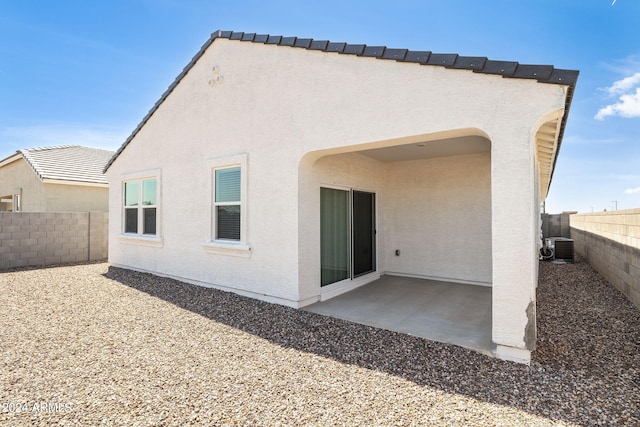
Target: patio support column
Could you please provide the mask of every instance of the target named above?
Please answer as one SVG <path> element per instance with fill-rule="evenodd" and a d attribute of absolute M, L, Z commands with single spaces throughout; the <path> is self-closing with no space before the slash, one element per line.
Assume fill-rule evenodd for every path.
<path fill-rule="evenodd" d="M 506 126 L 496 135 L 492 135 L 492 272 L 492 338 L 496 346 L 496 356 L 502 359 L 515 361 L 529 364 L 531 351 L 535 349 L 536 332 L 535 313 L 535 291 L 537 280 L 537 234 L 536 229 L 538 211 L 536 197 L 535 161 L 533 133 L 520 126 Z"/>

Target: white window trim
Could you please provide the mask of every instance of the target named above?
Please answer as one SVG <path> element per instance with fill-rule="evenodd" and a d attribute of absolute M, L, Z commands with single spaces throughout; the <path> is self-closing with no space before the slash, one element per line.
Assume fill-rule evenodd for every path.
<path fill-rule="evenodd" d="M 14 212 L 20 212 L 22 211 L 21 194 L 14 194 L 12 199 L 13 205 L 12 209 L 13 209 Z"/>
<path fill-rule="evenodd" d="M 162 207 L 162 193 L 161 189 L 162 185 L 161 173 L 161 169 L 154 169 L 130 173 L 121 175 L 121 188 L 120 207 L 121 221 L 120 234 L 118 238 L 120 242 L 128 244 L 134 244 L 143 246 L 162 247 L 164 243 L 162 235 L 162 215 L 161 211 Z M 153 178 L 156 178 L 156 235 L 149 235 L 134 233 L 124 233 L 125 218 L 124 195 L 124 183 L 128 181 L 140 181 Z M 142 192 L 141 186 L 138 192 Z"/>
<path fill-rule="evenodd" d="M 243 257 L 250 257 L 252 248 L 248 241 L 248 209 L 247 202 L 248 198 L 247 194 L 248 182 L 248 154 L 244 153 L 236 155 L 213 159 L 209 160 L 210 172 L 211 197 L 210 202 L 209 234 L 206 239 L 202 243 L 203 248 L 207 253 Z M 232 167 L 240 167 L 241 185 L 240 191 L 241 195 L 240 199 L 240 240 L 236 241 L 220 239 L 215 239 L 216 212 L 214 203 L 215 199 L 215 171 L 219 169 L 231 168 Z"/>
<path fill-rule="evenodd" d="M 133 244 L 145 246 L 158 247 L 163 247 L 164 241 L 162 237 L 146 235 L 136 235 L 129 233 L 124 233 L 119 236 L 119 240 L 123 243 L 129 244 Z"/>

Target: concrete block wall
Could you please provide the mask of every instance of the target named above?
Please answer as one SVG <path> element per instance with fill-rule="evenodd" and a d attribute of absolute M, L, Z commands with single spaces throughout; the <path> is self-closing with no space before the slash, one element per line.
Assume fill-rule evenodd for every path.
<path fill-rule="evenodd" d="M 576 212 L 564 212 L 560 214 L 542 214 L 542 230 L 544 238 L 555 237 L 563 237 L 570 238 L 570 215 Z"/>
<path fill-rule="evenodd" d="M 570 219 L 571 229 L 571 237 L 574 241 L 575 251 L 587 259 L 591 266 L 601 274 L 640 309 L 640 209 L 630 209 L 628 210 L 571 215 Z"/>
<path fill-rule="evenodd" d="M 108 214 L 100 212 L 84 212 L 60 213 L 38 212 L 0 212 L 0 268 L 49 265 L 63 263 L 101 260 L 107 258 L 108 226 Z"/>

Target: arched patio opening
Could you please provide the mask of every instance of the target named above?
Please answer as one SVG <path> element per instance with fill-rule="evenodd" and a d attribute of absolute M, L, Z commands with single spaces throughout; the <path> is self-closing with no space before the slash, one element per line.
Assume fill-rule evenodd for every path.
<path fill-rule="evenodd" d="M 491 143 L 488 137 L 477 129 L 462 130 L 338 148 L 309 153 L 300 162 L 299 202 L 300 240 L 300 295 L 307 301 L 328 301 L 336 297 L 349 300 L 357 307 L 370 307 L 373 316 L 352 307 L 342 314 L 361 315 L 384 323 L 375 326 L 394 328 L 383 321 L 404 316 L 403 322 L 409 329 L 399 331 L 483 350 L 491 351 L 491 295 L 492 267 L 491 200 Z M 375 288 L 365 287 L 349 295 L 344 294 L 381 278 L 387 283 Z M 454 332 L 447 326 L 443 332 L 435 330 L 432 316 L 436 316 L 440 325 L 453 325 L 459 332 Z M 435 302 L 432 292 L 438 293 L 443 300 L 438 303 L 440 315 L 428 307 Z M 482 329 L 481 334 L 474 334 L 473 328 Z M 457 318 L 461 313 L 467 317 L 466 321 Z M 424 334 L 416 331 L 422 323 Z M 386 306 L 385 300 L 396 302 Z"/>

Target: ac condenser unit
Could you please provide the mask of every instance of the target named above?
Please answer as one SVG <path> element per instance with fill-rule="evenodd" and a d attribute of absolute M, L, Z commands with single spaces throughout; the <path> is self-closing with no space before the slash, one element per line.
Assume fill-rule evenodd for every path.
<path fill-rule="evenodd" d="M 555 238 L 553 243 L 554 247 L 554 258 L 559 260 L 563 260 L 569 262 L 574 262 L 574 242 L 572 239 L 564 238 Z"/>

